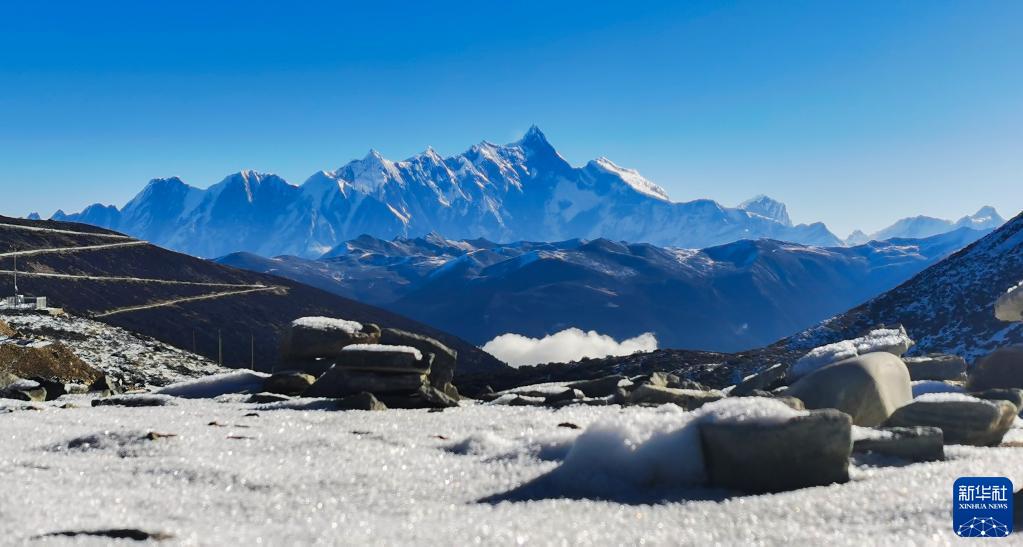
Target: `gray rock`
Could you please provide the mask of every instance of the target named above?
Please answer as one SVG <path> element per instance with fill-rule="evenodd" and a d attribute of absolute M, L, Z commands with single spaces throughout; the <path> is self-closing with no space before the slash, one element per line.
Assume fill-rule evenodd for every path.
<path fill-rule="evenodd" d="M 786 391 L 785 395 L 801 399 L 808 409 L 818 409 L 831 408 L 839 410 L 851 416 L 855 425 L 864 426 L 877 426 L 886 420 L 895 410 L 912 399 L 912 392 L 908 372 L 902 360 L 888 352 L 875 352 L 858 356 L 825 366 L 801 378 Z"/>
<path fill-rule="evenodd" d="M 803 401 L 795 397 L 787 396 L 775 396 L 774 399 L 786 405 L 795 410 L 804 410 L 806 409 L 805 405 Z"/>
<path fill-rule="evenodd" d="M 969 373 L 967 391 L 982 391 L 994 388 L 1023 388 L 1023 345 L 1015 345 L 999 349 L 980 359 Z"/>
<path fill-rule="evenodd" d="M 107 396 L 119 394 L 123 392 L 123 389 L 120 382 L 108 375 L 104 375 L 93 382 L 88 388 L 88 392 L 96 394 L 99 396 Z"/>
<path fill-rule="evenodd" d="M 995 315 L 998 320 L 1009 322 L 1019 322 L 1023 321 L 1023 283 L 1021 283 L 998 298 L 995 304 Z"/>
<path fill-rule="evenodd" d="M 305 360 L 317 358 L 332 358 L 338 355 L 344 347 L 354 344 L 371 344 L 379 342 L 379 333 L 357 331 L 351 332 L 338 328 L 333 328 L 326 322 L 319 324 L 303 322 L 296 320 L 285 329 L 281 339 L 281 353 L 282 361 L 288 362 Z M 368 327 L 363 324 L 363 330 Z"/>
<path fill-rule="evenodd" d="M 563 391 L 558 393 L 547 395 L 545 398 L 545 403 L 549 405 L 561 405 L 565 403 L 570 403 L 584 398 L 585 397 L 584 393 L 580 390 L 569 388 L 567 388 Z"/>
<path fill-rule="evenodd" d="M 820 410 L 776 424 L 753 422 L 704 422 L 699 427 L 710 485 L 750 493 L 776 492 L 849 481 L 848 468 L 851 446 L 851 419 L 847 414 L 833 410 Z"/>
<path fill-rule="evenodd" d="M 945 444 L 959 444 L 981 446 L 994 446 L 1000 443 L 1004 435 L 1012 425 L 1017 413 L 1017 407 L 1007 401 L 965 401 L 950 400 L 948 401 L 915 401 L 898 409 L 884 424 L 890 427 L 931 426 L 940 428 L 943 432 Z"/>
<path fill-rule="evenodd" d="M 768 391 L 784 380 L 789 371 L 789 366 L 784 364 L 778 363 L 767 368 L 753 375 L 746 378 L 732 389 L 729 393 L 730 396 L 740 397 L 752 395 L 754 391 L 759 391 L 764 390 Z"/>
<path fill-rule="evenodd" d="M 263 404 L 287 401 L 291 400 L 292 398 L 286 395 L 272 392 L 262 392 L 251 395 L 246 402 L 252 404 Z"/>
<path fill-rule="evenodd" d="M 676 387 L 680 385 L 682 380 L 679 376 L 671 373 L 661 371 L 657 371 L 650 374 L 649 378 L 646 382 L 647 384 L 660 387 Z"/>
<path fill-rule="evenodd" d="M 148 407 L 159 406 L 172 406 L 176 404 L 173 397 L 165 395 L 151 394 L 125 394 L 95 399 L 91 403 L 93 407 L 102 406 Z"/>
<path fill-rule="evenodd" d="M 337 408 L 340 410 L 365 410 L 369 411 L 380 410 L 387 410 L 387 406 L 376 398 L 372 393 L 361 392 L 346 396 L 337 400 Z"/>
<path fill-rule="evenodd" d="M 910 375 L 910 379 L 914 381 L 925 380 L 957 380 L 964 377 L 967 366 L 965 361 L 961 356 L 951 355 L 933 354 L 928 356 L 918 357 L 903 357 Z"/>
<path fill-rule="evenodd" d="M 388 393 L 405 393 L 410 394 L 418 391 L 426 381 L 426 375 L 421 373 L 401 374 L 355 370 L 351 370 L 338 366 L 334 366 L 317 379 L 303 395 L 307 397 L 342 397 L 363 392 L 368 392 L 377 395 Z"/>
<path fill-rule="evenodd" d="M 698 408 L 704 404 L 724 398 L 724 394 L 719 391 L 705 391 L 680 389 L 664 387 L 648 384 L 642 384 L 629 394 L 628 401 L 632 404 L 675 404 L 685 409 L 690 410 Z"/>
<path fill-rule="evenodd" d="M 895 457 L 915 462 L 936 461 L 944 460 L 943 439 L 943 432 L 939 427 L 917 426 L 915 427 L 902 427 L 878 428 L 882 435 L 876 438 L 858 440 L 854 442 L 853 452 L 868 452 Z"/>
<path fill-rule="evenodd" d="M 18 400 L 32 402 L 42 402 L 47 400 L 47 390 L 37 381 L 18 378 L 8 382 L 6 386 L 0 389 L 0 398 Z"/>
<path fill-rule="evenodd" d="M 384 351 L 385 346 L 375 346 L 380 350 L 360 350 L 348 348 L 340 352 L 335 359 L 335 366 L 351 370 L 367 371 L 385 373 L 412 373 L 425 375 L 430 373 L 433 354 L 422 354 L 422 358 L 417 358 L 414 354 L 401 350 Z"/>
<path fill-rule="evenodd" d="M 285 371 L 283 372 L 277 372 L 265 380 L 262 392 L 294 396 L 300 395 L 306 391 L 316 380 L 314 376 L 302 372 L 294 371 Z"/>
<path fill-rule="evenodd" d="M 384 328 L 380 336 L 380 343 L 388 345 L 401 345 L 413 347 L 421 351 L 424 356 L 429 353 L 434 355 L 429 376 L 430 385 L 447 392 L 446 387 L 450 385 L 453 380 L 457 365 L 457 352 L 434 338 L 398 329 Z"/>
<path fill-rule="evenodd" d="M 1023 389 L 1015 388 L 995 388 L 977 392 L 969 392 L 968 395 L 981 399 L 990 400 L 1001 400 L 1008 401 L 1015 405 L 1018 410 L 1023 410 Z"/>
<path fill-rule="evenodd" d="M 574 382 L 567 385 L 568 388 L 580 390 L 586 397 L 607 397 L 615 394 L 618 386 L 626 377 L 622 375 L 611 375 L 595 379 Z"/>

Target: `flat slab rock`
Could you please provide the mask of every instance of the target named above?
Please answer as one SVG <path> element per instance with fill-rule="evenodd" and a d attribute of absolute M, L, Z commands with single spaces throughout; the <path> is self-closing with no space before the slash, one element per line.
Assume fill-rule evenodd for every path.
<path fill-rule="evenodd" d="M 344 348 L 335 359 L 335 366 L 351 370 L 429 374 L 434 354 L 423 354 L 413 347 L 360 344 Z"/>
<path fill-rule="evenodd" d="M 944 440 L 942 431 L 939 427 L 925 426 L 901 427 L 879 428 L 874 431 L 872 437 L 856 440 L 853 445 L 853 452 L 862 453 L 875 453 L 899 458 L 915 462 L 936 461 L 944 461 Z"/>
<path fill-rule="evenodd" d="M 315 383 L 302 395 L 306 397 L 324 397 L 335 398 L 365 392 L 381 395 L 387 393 L 416 393 L 427 381 L 426 375 L 419 372 L 414 372 L 406 374 L 388 373 L 383 373 L 361 370 L 352 370 L 344 367 L 334 366 L 317 379 Z"/>
<path fill-rule="evenodd" d="M 942 429 L 945 444 L 958 444 L 980 446 L 995 446 L 999 444 L 1006 432 L 1010 429 L 1017 414 L 1017 408 L 1011 402 L 1000 400 L 993 401 L 969 400 L 965 398 L 960 400 L 917 400 L 900 408 L 886 421 L 885 425 L 891 427 L 933 426 Z"/>
<path fill-rule="evenodd" d="M 633 404 L 675 404 L 687 410 L 693 410 L 707 403 L 722 399 L 726 396 L 721 391 L 704 391 L 664 387 L 647 384 L 642 384 L 629 394 L 628 403 Z"/>
<path fill-rule="evenodd" d="M 955 380 L 963 378 L 966 372 L 967 364 L 962 357 L 954 355 L 931 355 L 919 357 L 904 357 L 903 359 L 908 369 L 912 381 L 925 380 Z"/>
<path fill-rule="evenodd" d="M 777 492 L 822 485 L 847 482 L 849 478 L 848 467 L 852 445 L 851 434 L 852 424 L 849 415 L 831 409 L 816 411 L 775 424 L 755 422 L 702 423 L 699 427 L 709 481 L 712 486 L 752 493 Z"/>

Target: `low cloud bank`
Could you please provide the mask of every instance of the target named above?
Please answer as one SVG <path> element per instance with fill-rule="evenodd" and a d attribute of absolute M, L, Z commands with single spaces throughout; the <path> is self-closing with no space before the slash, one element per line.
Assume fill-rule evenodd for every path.
<path fill-rule="evenodd" d="M 657 349 L 657 341 L 653 333 L 646 333 L 619 342 L 607 335 L 603 335 L 595 331 L 586 332 L 576 328 L 570 328 L 542 338 L 534 338 L 512 333 L 504 334 L 496 337 L 482 346 L 483 350 L 514 367 L 533 365 L 542 363 L 575 361 L 585 357 L 597 358 L 601 357 L 627 355 L 637 352 L 653 351 Z"/>

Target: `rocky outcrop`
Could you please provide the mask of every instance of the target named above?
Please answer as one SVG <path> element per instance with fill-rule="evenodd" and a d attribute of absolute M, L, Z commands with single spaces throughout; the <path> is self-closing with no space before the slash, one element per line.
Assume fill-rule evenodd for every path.
<path fill-rule="evenodd" d="M 312 359 L 333 357 L 339 354 L 344 347 L 354 344 L 373 344 L 379 341 L 380 329 L 374 325 L 366 326 L 359 322 L 327 317 L 302 317 L 291 322 L 285 330 L 281 339 L 281 360 L 286 363 L 296 363 Z"/>
<path fill-rule="evenodd" d="M 908 370 L 902 360 L 889 352 L 877 352 L 858 356 L 823 367 L 802 378 L 785 391 L 785 395 L 801 399 L 808 409 L 818 409 L 831 408 L 839 410 L 851 416 L 854 424 L 860 426 L 873 426 L 881 424 L 898 408 L 913 399 Z"/>
<path fill-rule="evenodd" d="M 704 423 L 700 425 L 700 434 L 710 485 L 750 493 L 776 492 L 849 481 L 849 458 L 852 446 L 851 431 L 852 422 L 848 415 L 834 410 L 819 410 L 778 423 L 744 422 Z"/>

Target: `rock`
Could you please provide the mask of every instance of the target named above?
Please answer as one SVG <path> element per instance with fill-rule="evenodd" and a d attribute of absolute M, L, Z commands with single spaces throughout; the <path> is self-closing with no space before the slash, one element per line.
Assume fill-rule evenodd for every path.
<path fill-rule="evenodd" d="M 317 379 L 303 395 L 307 397 L 342 397 L 363 392 L 368 392 L 377 395 L 388 393 L 405 393 L 409 394 L 417 392 L 426 381 L 426 375 L 421 373 L 400 374 L 396 373 L 382 373 L 370 371 L 352 370 L 338 366 L 334 366 Z"/>
<path fill-rule="evenodd" d="M 855 425 L 864 426 L 877 426 L 886 420 L 895 410 L 913 399 L 908 371 L 901 359 L 888 352 L 874 352 L 854 357 L 820 368 L 797 381 L 784 394 L 801 399 L 808 409 L 834 408 L 850 415 Z"/>
<path fill-rule="evenodd" d="M 605 397 L 614 395 L 620 383 L 628 378 L 622 375 L 611 375 L 595 379 L 575 382 L 569 384 L 565 387 L 581 391 L 587 397 Z"/>
<path fill-rule="evenodd" d="M 928 356 L 918 357 L 907 357 L 903 358 L 910 375 L 910 379 L 914 381 L 927 380 L 957 380 L 962 378 L 965 374 L 967 366 L 965 361 L 961 356 L 951 355 L 933 354 Z"/>
<path fill-rule="evenodd" d="M 939 427 L 918 426 L 914 427 L 901 427 L 879 428 L 875 437 L 854 441 L 853 452 L 870 452 L 887 456 L 891 456 L 915 462 L 936 461 L 944 460 L 943 441 L 943 432 Z"/>
<path fill-rule="evenodd" d="M 254 404 L 262 404 L 279 402 L 291 400 L 289 396 L 282 394 L 270 392 L 262 392 L 251 395 L 246 401 L 247 403 Z"/>
<path fill-rule="evenodd" d="M 804 410 L 806 409 L 805 405 L 803 401 L 795 397 L 787 396 L 776 396 L 772 398 L 786 405 L 795 410 Z"/>
<path fill-rule="evenodd" d="M 998 320 L 1009 322 L 1019 322 L 1023 321 L 1023 283 L 1021 283 L 998 298 L 995 304 L 995 315 Z"/>
<path fill-rule="evenodd" d="M 0 390 L 0 398 L 18 400 L 32 402 L 42 402 L 47 400 L 47 391 L 41 384 L 33 380 L 17 379 L 8 384 Z"/>
<path fill-rule="evenodd" d="M 977 392 L 969 392 L 968 395 L 979 399 L 990 400 L 1002 400 L 1010 402 L 1016 406 L 1018 410 L 1023 410 L 1023 389 L 1015 388 L 995 388 Z"/>
<path fill-rule="evenodd" d="M 281 338 L 281 359 L 286 362 L 307 360 L 318 358 L 332 358 L 337 356 L 344 347 L 355 344 L 373 344 L 379 342 L 379 335 L 372 332 L 363 332 L 365 326 L 357 322 L 325 317 L 304 317 L 295 320 L 287 327 Z"/>
<path fill-rule="evenodd" d="M 767 390 L 768 391 L 784 380 L 788 373 L 789 366 L 779 363 L 767 368 L 753 375 L 747 377 L 730 391 L 728 395 L 738 397 L 749 396 L 755 391 Z"/>
<path fill-rule="evenodd" d="M 581 390 L 567 388 L 563 391 L 558 393 L 547 395 L 544 402 L 548 405 L 561 405 L 565 403 L 570 403 L 577 400 L 583 399 L 585 396 Z"/>
<path fill-rule="evenodd" d="M 20 378 L 28 378 L 37 377 L 51 379 L 64 383 L 70 382 L 91 384 L 103 375 L 101 371 L 87 364 L 66 346 L 59 342 L 53 342 L 33 340 L 21 340 L 32 344 L 24 345 L 16 343 L 7 343 L 0 345 L 0 363 L 3 363 L 5 371 Z"/>
<path fill-rule="evenodd" d="M 119 382 L 115 379 L 107 375 L 103 375 L 89 385 L 88 392 L 103 397 L 122 393 L 123 390 Z"/>
<path fill-rule="evenodd" d="M 151 394 L 126 394 L 122 395 L 116 395 L 108 397 L 95 399 L 91 403 L 93 407 L 102 406 L 148 407 L 159 406 L 172 406 L 176 404 L 173 397 L 165 395 Z"/>
<path fill-rule="evenodd" d="M 819 410 L 778 423 L 748 422 L 703 422 L 699 428 L 710 485 L 750 493 L 778 492 L 807 487 L 847 482 L 849 458 L 852 445 L 850 416 L 835 410 Z"/>
<path fill-rule="evenodd" d="M 338 399 L 337 404 L 339 410 L 365 410 L 369 411 L 376 410 L 386 410 L 388 407 L 376 398 L 373 394 L 365 392 L 361 392 Z"/>
<path fill-rule="evenodd" d="M 46 401 L 51 401 L 56 399 L 68 393 L 64 382 L 55 379 L 45 378 L 36 376 L 29 379 L 39 384 L 46 391 Z"/>
<path fill-rule="evenodd" d="M 998 349 L 979 360 L 970 372 L 967 384 L 967 391 L 981 391 L 994 388 L 1023 388 L 1023 345 L 1015 345 Z"/>
<path fill-rule="evenodd" d="M 646 383 L 650 385 L 661 387 L 677 387 L 681 382 L 681 378 L 674 374 L 661 371 L 657 371 L 650 374 L 650 376 Z"/>
<path fill-rule="evenodd" d="M 687 410 L 692 410 L 698 408 L 704 404 L 724 398 L 724 394 L 719 391 L 709 391 L 689 390 L 655 386 L 650 384 L 642 384 L 629 394 L 628 401 L 632 404 L 675 404 Z"/>
<path fill-rule="evenodd" d="M 371 323 L 363 323 L 361 331 L 362 332 L 368 335 L 377 337 L 378 341 L 382 333 L 381 329 L 378 325 Z"/>
<path fill-rule="evenodd" d="M 294 396 L 300 395 L 306 391 L 316 380 L 315 376 L 296 371 L 285 371 L 275 373 L 265 380 L 262 392 Z"/>
<path fill-rule="evenodd" d="M 937 400 L 917 400 L 900 408 L 885 422 L 885 426 L 894 427 L 931 426 L 940 428 L 943 432 L 945 444 L 960 444 L 980 446 L 994 446 L 999 444 L 1002 438 L 1012 425 L 1018 409 L 1007 401 L 983 401 L 961 396 L 963 399 Z"/>
<path fill-rule="evenodd" d="M 349 370 L 355 370 L 388 373 L 407 373 L 426 374 L 430 373 L 433 354 L 424 354 L 417 349 L 406 346 L 391 346 L 376 344 L 359 344 L 346 347 L 335 359 L 335 365 Z"/>
<path fill-rule="evenodd" d="M 399 329 L 386 328 L 381 330 L 380 339 L 381 344 L 412 347 L 417 349 L 424 355 L 429 353 L 434 355 L 429 376 L 430 385 L 442 390 L 446 390 L 453 380 L 457 364 L 457 352 L 436 339 Z"/>

